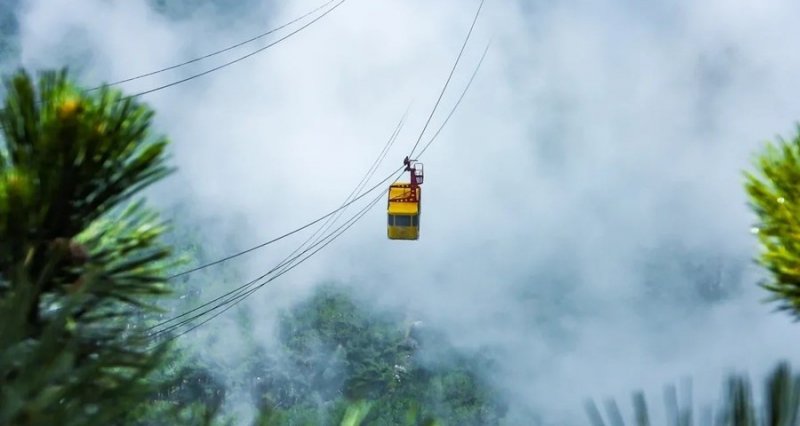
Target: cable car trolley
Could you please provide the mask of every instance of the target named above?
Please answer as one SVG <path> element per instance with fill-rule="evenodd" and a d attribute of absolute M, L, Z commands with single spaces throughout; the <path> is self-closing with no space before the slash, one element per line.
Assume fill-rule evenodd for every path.
<path fill-rule="evenodd" d="M 421 211 L 421 185 L 423 181 L 423 164 L 409 159 L 407 156 L 404 160 L 405 170 L 410 172 L 410 182 L 404 183 L 395 183 L 390 186 L 388 193 L 388 201 L 387 205 L 388 221 L 387 233 L 390 240 L 417 240 L 419 236 L 419 223 Z"/>

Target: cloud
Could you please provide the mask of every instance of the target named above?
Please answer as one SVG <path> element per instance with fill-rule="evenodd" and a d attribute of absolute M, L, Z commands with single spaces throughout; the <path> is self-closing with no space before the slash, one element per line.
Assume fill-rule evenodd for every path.
<path fill-rule="evenodd" d="M 629 2 L 580 0 L 556 2 L 487 2 L 472 42 L 432 125 L 434 129 L 455 100 L 488 38 L 494 37 L 492 50 L 458 112 L 426 154 L 421 241 L 410 243 L 386 241 L 382 202 L 332 246 L 249 299 L 256 335 L 268 340 L 276 311 L 301 297 L 323 278 L 355 281 L 379 303 L 414 310 L 467 346 L 490 345 L 505 353 L 502 383 L 519 396 L 519 402 L 551 419 L 565 414 L 583 421 L 583 398 L 613 395 L 624 401 L 634 388 L 659 393 L 663 384 L 691 375 L 699 385 L 698 400 L 711 401 L 730 368 L 762 374 L 776 359 L 800 356 L 796 327 L 759 300 L 767 294 L 754 286 L 761 273 L 749 263 L 756 250 L 740 175 L 763 140 L 792 131 L 800 111 L 800 54 L 794 46 L 796 1 Z M 395 169 L 415 141 L 453 62 L 477 2 L 412 0 L 372 2 L 350 0 L 311 28 L 262 54 L 202 78 L 144 97 L 157 110 L 159 130 L 171 135 L 178 174 L 151 192 L 159 205 L 190 204 L 188 220 L 203 224 L 202 242 L 219 253 L 261 242 L 337 208 L 376 156 L 410 102 L 413 109 L 399 140 L 376 177 Z M 178 18 L 159 13 L 144 2 L 31 0 L 19 12 L 21 62 L 34 68 L 69 63 L 86 82 L 112 81 L 161 67 L 246 38 L 316 7 L 318 2 L 202 8 Z M 228 266 L 244 277 L 255 276 L 291 249 L 300 238 Z M 227 343 L 209 349 L 209 356 L 236 364 L 238 336 L 227 332 L 234 315 L 205 329 Z M 721 270 L 720 286 L 731 289 L 727 298 L 701 298 L 695 273 L 684 270 L 692 260 L 705 275 Z M 124 86 L 132 92 L 163 84 L 209 66 L 198 66 Z M 229 288 L 235 283 L 218 283 L 208 293 Z"/>

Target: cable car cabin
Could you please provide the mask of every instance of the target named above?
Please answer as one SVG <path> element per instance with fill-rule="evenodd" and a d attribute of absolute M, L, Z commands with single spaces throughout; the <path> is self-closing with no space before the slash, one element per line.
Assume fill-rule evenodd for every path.
<path fill-rule="evenodd" d="M 408 183 L 397 183 L 390 186 L 389 190 L 388 213 L 388 238 L 395 240 L 417 240 L 419 236 L 419 228 L 420 206 L 421 188 L 418 186 L 412 189 L 412 185 Z"/>
<path fill-rule="evenodd" d="M 410 183 L 395 183 L 390 186 L 388 193 L 388 204 L 387 208 L 388 216 L 387 233 L 390 240 L 417 240 L 419 236 L 419 221 L 421 210 L 421 185 L 423 181 L 423 165 L 407 157 L 404 159 L 405 171 L 410 172 Z"/>

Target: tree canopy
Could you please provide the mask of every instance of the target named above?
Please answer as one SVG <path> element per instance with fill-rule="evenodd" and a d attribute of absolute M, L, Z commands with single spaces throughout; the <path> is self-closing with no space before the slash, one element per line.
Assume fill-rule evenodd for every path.
<path fill-rule="evenodd" d="M 151 134 L 152 110 L 133 99 L 123 97 L 119 92 L 105 89 L 92 93 L 83 92 L 69 80 L 66 70 L 43 72 L 38 79 L 21 70 L 6 80 L 7 93 L 0 115 L 3 139 L 0 148 L 0 339 L 0 423 L 24 425 L 53 424 L 107 424 L 122 417 L 153 391 L 153 383 L 146 379 L 158 366 L 167 348 L 150 342 L 136 326 L 152 306 L 151 300 L 169 293 L 163 275 L 170 262 L 170 249 L 159 240 L 166 227 L 140 200 L 132 203 L 132 197 L 169 173 L 165 152 L 168 140 Z"/>
<path fill-rule="evenodd" d="M 755 160 L 755 172 L 746 172 L 746 188 L 750 201 L 750 206 L 757 216 L 759 222 L 751 229 L 757 236 L 762 249 L 758 261 L 769 273 L 770 277 L 761 285 L 772 294 L 772 300 L 777 301 L 781 310 L 787 311 L 800 319 L 800 126 L 793 138 L 788 140 L 779 137 L 776 142 L 769 142 Z"/>

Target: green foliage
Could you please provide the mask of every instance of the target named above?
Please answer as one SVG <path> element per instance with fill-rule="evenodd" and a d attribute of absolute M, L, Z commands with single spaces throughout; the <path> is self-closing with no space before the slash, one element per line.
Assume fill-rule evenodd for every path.
<path fill-rule="evenodd" d="M 362 311 L 348 295 L 331 288 L 323 288 L 309 300 L 299 306 L 283 319 L 279 335 L 285 343 L 292 363 L 296 365 L 314 365 L 322 371 L 313 372 L 311 387 L 315 389 L 326 389 L 338 393 L 340 387 L 346 396 L 353 399 L 370 398 L 392 390 L 397 382 L 395 365 L 402 364 L 409 351 L 401 345 L 404 337 L 403 330 L 390 319 L 370 316 L 367 312 Z"/>
<path fill-rule="evenodd" d="M 777 144 L 769 143 L 755 161 L 756 173 L 746 173 L 746 189 L 750 199 L 750 206 L 758 217 L 758 223 L 754 228 L 762 247 L 762 251 L 758 260 L 761 265 L 770 272 L 771 278 L 761 285 L 773 294 L 772 299 L 780 302 L 779 309 L 791 312 L 795 316 L 800 318 L 800 127 L 797 134 L 790 142 L 779 138 Z"/>
<path fill-rule="evenodd" d="M 693 419 L 699 419 L 699 424 L 725 426 L 785 426 L 796 425 L 800 419 L 800 375 L 793 375 L 787 362 L 779 364 L 767 378 L 761 406 L 756 405 L 749 380 L 743 376 L 731 376 L 727 381 L 721 405 L 715 414 L 713 410 L 706 410 L 704 416 L 697 416 L 690 406 L 680 406 L 675 388 L 670 386 L 665 396 L 665 406 L 667 413 L 667 425 L 688 426 L 695 423 Z M 643 393 L 639 392 L 633 395 L 635 425 L 640 426 L 650 425 L 653 419 L 649 412 Z M 606 412 L 610 424 L 617 426 L 624 426 L 621 412 L 615 401 L 611 400 L 606 403 Z M 589 401 L 586 406 L 587 414 L 593 426 L 606 426 L 601 413 L 594 401 Z"/>
<path fill-rule="evenodd" d="M 280 324 L 279 337 L 284 349 L 278 354 L 258 356 L 261 362 L 254 366 L 251 375 L 260 379 L 254 388 L 262 409 L 262 422 L 268 419 L 276 424 L 331 424 L 409 425 L 434 424 L 437 419 L 449 424 L 470 425 L 498 424 L 505 410 L 491 388 L 482 377 L 486 365 L 480 356 L 464 356 L 449 346 L 444 336 L 404 322 L 399 315 L 367 309 L 367 301 L 360 300 L 344 289 L 328 286 L 319 288 L 314 295 L 284 315 Z"/>
<path fill-rule="evenodd" d="M 138 407 L 137 411 L 130 414 L 127 419 L 130 424 L 153 426 L 178 424 L 225 424 L 222 414 L 222 407 L 226 393 L 224 385 L 212 371 L 212 369 L 204 365 L 197 357 L 188 355 L 185 351 L 174 351 L 164 360 L 156 371 L 150 376 L 150 380 L 160 384 L 156 390 L 148 395 L 148 402 Z"/>
<path fill-rule="evenodd" d="M 45 72 L 36 82 L 22 70 L 7 81 L 7 96 L 0 117 L 3 139 L 0 148 L 0 338 L 0 424 L 36 425 L 67 424 L 108 424 L 130 413 L 153 393 L 155 384 L 148 379 L 162 361 L 167 347 L 152 345 L 136 327 L 156 296 L 167 294 L 163 275 L 170 262 L 170 249 L 159 241 L 166 227 L 140 203 L 124 205 L 131 197 L 169 172 L 164 163 L 167 140 L 150 136 L 151 110 L 130 99 L 122 99 L 119 93 L 105 89 L 92 96 L 81 91 L 68 80 L 66 72 Z"/>
<path fill-rule="evenodd" d="M 372 401 L 360 400 L 347 407 L 341 425 L 344 426 L 356 426 L 360 424 L 369 412 L 372 406 Z"/>

